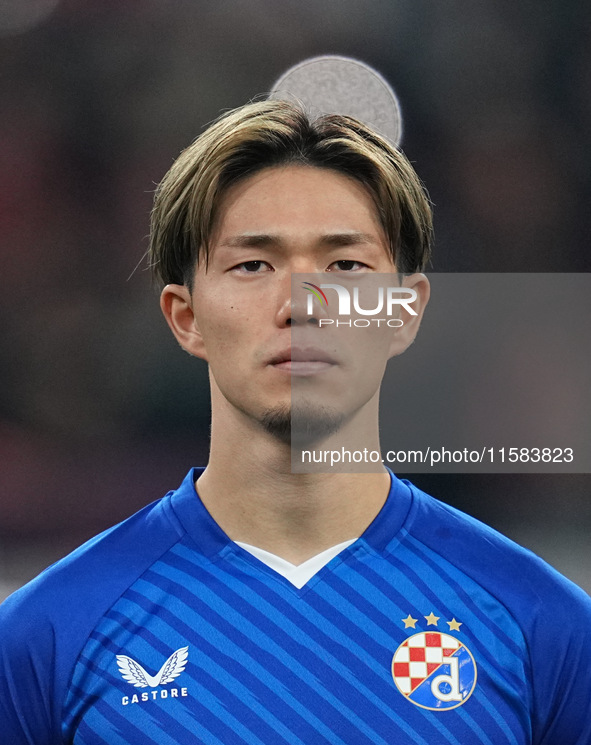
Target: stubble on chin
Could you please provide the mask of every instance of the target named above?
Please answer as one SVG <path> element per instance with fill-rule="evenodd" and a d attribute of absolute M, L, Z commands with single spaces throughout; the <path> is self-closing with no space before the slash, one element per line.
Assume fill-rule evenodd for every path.
<path fill-rule="evenodd" d="M 267 433 L 293 448 L 304 448 L 323 440 L 339 431 L 342 425 L 344 418 L 343 414 L 328 407 L 301 404 L 296 407 L 282 406 L 266 410 L 260 419 L 261 424 Z"/>

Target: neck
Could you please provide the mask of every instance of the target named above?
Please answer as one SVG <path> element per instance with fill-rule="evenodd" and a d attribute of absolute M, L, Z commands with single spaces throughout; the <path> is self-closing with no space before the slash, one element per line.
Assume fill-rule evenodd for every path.
<path fill-rule="evenodd" d="M 380 470 L 373 473 L 342 473 L 328 472 L 325 464 L 312 473 L 294 473 L 292 467 L 292 448 L 264 430 L 260 424 L 234 408 L 226 400 L 220 401 L 214 396 L 210 461 L 197 486 L 200 496 L 213 518 L 232 540 L 245 542 L 271 552 L 297 565 L 335 544 L 359 537 L 373 520 L 385 502 L 390 486 L 389 476 L 380 463 Z M 377 397 L 366 410 L 344 425 L 336 435 L 309 448 L 316 450 L 346 449 L 354 441 L 363 448 L 379 450 L 377 430 Z M 373 434 L 362 443 L 352 433 L 368 430 L 359 419 L 375 422 Z"/>

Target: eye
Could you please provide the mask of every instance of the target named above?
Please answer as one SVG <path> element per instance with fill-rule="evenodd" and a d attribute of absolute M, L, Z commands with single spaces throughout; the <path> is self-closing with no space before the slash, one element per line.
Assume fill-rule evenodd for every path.
<path fill-rule="evenodd" d="M 261 260 L 253 260 L 241 263 L 232 268 L 232 271 L 236 271 L 240 273 L 248 273 L 253 274 L 260 273 L 266 271 L 272 271 L 272 267 L 266 262 Z"/>
<path fill-rule="evenodd" d="M 368 268 L 368 265 L 362 262 L 354 260 L 339 260 L 334 262 L 328 267 L 328 271 L 341 271 L 345 272 L 358 271 L 358 270 Z"/>

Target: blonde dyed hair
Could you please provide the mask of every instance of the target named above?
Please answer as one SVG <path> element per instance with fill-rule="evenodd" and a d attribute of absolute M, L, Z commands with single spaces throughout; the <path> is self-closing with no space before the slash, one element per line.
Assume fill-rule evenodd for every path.
<path fill-rule="evenodd" d="M 432 213 L 429 200 L 421 181 L 404 154 L 360 121 L 342 115 L 327 115 L 312 121 L 303 109 L 291 103 L 280 101 L 265 101 L 245 105 L 222 116 L 210 126 L 179 156 L 156 190 L 151 220 L 150 247 L 150 264 L 157 278 L 164 283 L 186 284 L 191 289 L 195 266 L 203 260 L 207 263 L 217 210 L 224 193 L 231 185 L 265 168 L 288 164 L 295 164 L 334 170 L 357 180 L 367 188 L 374 201 L 380 221 L 387 237 L 391 254 L 399 272 L 408 273 L 422 270 L 429 258 L 432 238 Z"/>

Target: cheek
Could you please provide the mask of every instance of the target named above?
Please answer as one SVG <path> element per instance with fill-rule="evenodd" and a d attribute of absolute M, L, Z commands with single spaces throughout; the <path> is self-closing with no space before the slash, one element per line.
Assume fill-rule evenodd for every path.
<path fill-rule="evenodd" d="M 196 321 L 211 363 L 212 356 L 226 355 L 240 352 L 248 333 L 252 326 L 250 317 L 241 309 L 237 303 L 229 303 L 221 299 L 211 299 L 200 304 L 196 311 Z"/>

